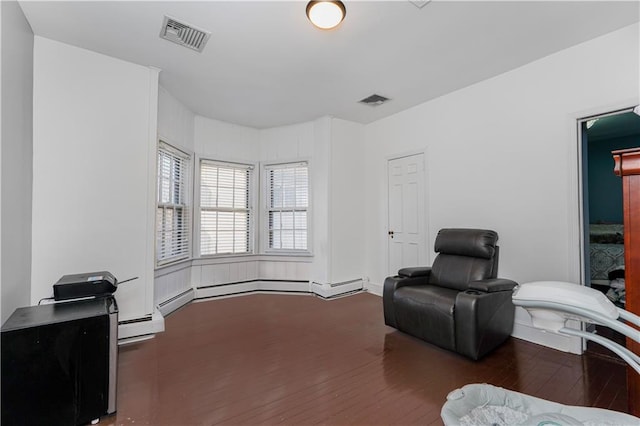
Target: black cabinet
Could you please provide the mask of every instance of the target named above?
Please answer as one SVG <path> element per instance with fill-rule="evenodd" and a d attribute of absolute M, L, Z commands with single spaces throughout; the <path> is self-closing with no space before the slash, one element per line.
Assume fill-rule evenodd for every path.
<path fill-rule="evenodd" d="M 113 297 L 100 298 L 36 306 L 17 309 L 1 328 L 1 420 L 3 426 L 20 425 L 75 425 L 86 424 L 104 415 L 113 413 L 116 409 L 117 344 L 118 309 Z"/>

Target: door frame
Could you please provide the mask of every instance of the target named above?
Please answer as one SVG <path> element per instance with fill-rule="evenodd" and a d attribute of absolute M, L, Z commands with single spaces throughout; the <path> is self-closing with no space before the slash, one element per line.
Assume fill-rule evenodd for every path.
<path fill-rule="evenodd" d="M 586 239 L 587 233 L 587 223 L 585 223 L 585 199 L 585 189 L 584 181 L 587 177 L 584 172 L 585 168 L 583 162 L 585 158 L 582 128 L 583 123 L 592 119 L 604 117 L 633 111 L 639 102 L 639 98 L 629 98 L 622 101 L 585 110 L 570 115 L 570 126 L 571 140 L 576 144 L 572 147 L 576 160 L 572 165 L 574 169 L 570 171 L 569 181 L 569 188 L 575 188 L 575 191 L 570 191 L 569 202 L 569 241 L 573 243 L 570 246 L 568 268 L 570 280 L 585 287 L 588 262 L 586 258 L 586 251 L 588 247 Z M 585 339 L 580 338 L 579 347 L 574 347 L 576 353 L 583 353 L 586 348 L 587 343 Z M 580 328 L 585 329 L 584 322 Z"/>
<path fill-rule="evenodd" d="M 426 146 L 424 148 L 413 150 L 404 151 L 384 156 L 384 168 L 385 172 L 384 179 L 384 198 L 385 202 L 381 233 L 381 237 L 384 241 L 385 269 L 387 275 L 395 275 L 398 271 L 391 271 L 388 236 L 389 218 L 389 204 L 390 200 L 389 187 L 389 165 L 390 161 L 421 154 L 423 155 L 423 166 L 424 170 L 423 174 L 424 182 L 423 188 L 424 204 L 424 240 L 425 248 L 424 259 L 419 259 L 420 263 L 424 263 L 424 267 L 431 264 L 432 250 L 429 245 L 430 238 L 429 217 L 429 185 L 430 181 L 428 173 L 429 172 L 428 163 L 428 150 Z"/>
<path fill-rule="evenodd" d="M 589 263 L 587 256 L 587 249 L 589 248 L 588 235 L 588 223 L 587 219 L 589 215 L 588 208 L 588 197 L 589 193 L 588 184 L 588 168 L 583 162 L 588 159 L 585 143 L 582 124 L 594 119 L 596 119 L 633 112 L 634 106 L 630 107 L 584 117 L 577 120 L 578 160 L 578 172 L 580 220 L 580 227 L 582 231 L 580 235 L 581 257 L 580 284 L 586 286 L 590 278 Z M 613 174 L 613 167 L 610 172 Z"/>

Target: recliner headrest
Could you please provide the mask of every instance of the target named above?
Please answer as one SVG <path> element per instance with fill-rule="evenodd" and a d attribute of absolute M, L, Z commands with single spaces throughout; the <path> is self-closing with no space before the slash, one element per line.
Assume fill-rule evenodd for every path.
<path fill-rule="evenodd" d="M 498 234 L 494 231 L 490 230 L 472 229 L 457 229 L 452 228 L 448 229 L 441 229 L 438 234 L 435 241 L 435 251 L 444 254 L 457 255 L 491 259 L 495 253 L 495 248 L 498 238 Z"/>

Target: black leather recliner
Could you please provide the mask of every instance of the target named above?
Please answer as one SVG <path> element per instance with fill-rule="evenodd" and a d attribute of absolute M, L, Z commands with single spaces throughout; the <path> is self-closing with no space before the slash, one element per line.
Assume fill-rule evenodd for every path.
<path fill-rule="evenodd" d="M 495 231 L 472 229 L 441 229 L 435 239 L 435 250 L 438 254 L 431 267 L 417 267 L 400 269 L 397 276 L 389 277 L 384 281 L 383 300 L 385 324 L 443 348 L 456 352 L 474 360 L 479 359 L 505 341 L 513 330 L 515 308 L 511 300 L 513 288 L 518 284 L 511 280 L 497 278 L 499 251 L 497 244 L 498 236 Z"/>

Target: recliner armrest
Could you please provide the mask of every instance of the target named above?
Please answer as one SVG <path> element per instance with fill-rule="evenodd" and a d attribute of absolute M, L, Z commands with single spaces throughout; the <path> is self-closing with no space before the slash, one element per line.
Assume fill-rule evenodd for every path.
<path fill-rule="evenodd" d="M 510 291 L 517 286 L 516 282 L 508 279 L 498 278 L 493 279 L 489 279 L 473 281 L 468 284 L 468 288 L 471 290 L 481 291 L 486 293 L 490 293 L 500 291 Z"/>
<path fill-rule="evenodd" d="M 478 360 L 510 336 L 513 330 L 515 307 L 512 301 L 512 294 L 507 283 L 511 280 L 491 279 L 477 281 L 477 283 L 488 282 L 485 288 L 493 288 L 492 292 L 482 291 L 482 285 L 478 285 L 479 289 L 470 289 L 457 293 L 454 310 L 455 316 L 455 327 L 456 351 L 474 360 Z M 501 286 L 504 290 L 497 290 Z M 490 285 L 495 282 L 494 287 Z"/>
<path fill-rule="evenodd" d="M 397 326 L 393 296 L 396 290 L 401 287 L 410 286 L 424 285 L 428 284 L 427 275 L 410 277 L 397 275 L 386 278 L 383 285 L 383 305 L 385 324 L 395 328 L 397 328 Z"/>
<path fill-rule="evenodd" d="M 407 277 L 411 278 L 418 277 L 425 277 L 430 275 L 431 271 L 431 266 L 425 267 L 411 267 L 401 268 L 398 272 L 398 276 L 403 277 Z"/>

